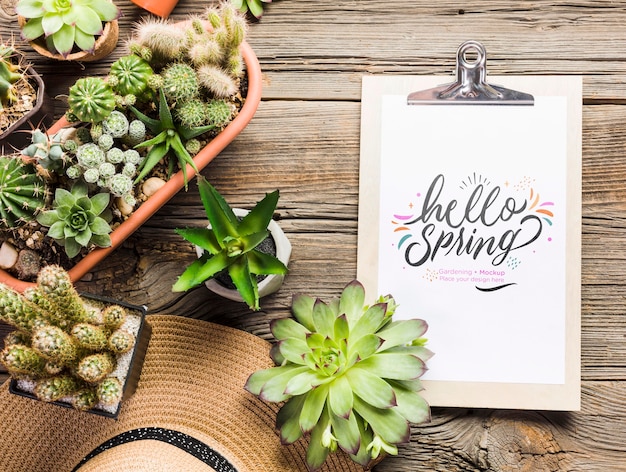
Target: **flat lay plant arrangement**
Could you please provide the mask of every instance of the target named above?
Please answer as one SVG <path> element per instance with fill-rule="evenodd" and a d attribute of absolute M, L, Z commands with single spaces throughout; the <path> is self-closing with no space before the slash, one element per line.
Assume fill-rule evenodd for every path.
<path fill-rule="evenodd" d="M 189 178 L 188 169 L 199 172 L 192 158 L 228 125 L 236 116 L 243 103 L 246 85 L 245 66 L 240 47 L 245 38 L 247 26 L 243 14 L 229 3 L 222 3 L 183 23 L 173 23 L 158 19 L 147 19 L 138 24 L 129 43 L 131 54 L 122 57 L 113 63 L 107 77 L 86 77 L 78 79 L 69 91 L 66 118 L 71 125 L 51 135 L 41 130 L 33 130 L 30 144 L 18 153 L 0 157 L 0 236 L 4 243 L 0 251 L 0 266 L 24 280 L 33 280 L 42 265 L 53 263 L 67 268 L 95 247 L 109 247 L 111 230 L 126 219 L 181 168 L 186 188 Z"/>

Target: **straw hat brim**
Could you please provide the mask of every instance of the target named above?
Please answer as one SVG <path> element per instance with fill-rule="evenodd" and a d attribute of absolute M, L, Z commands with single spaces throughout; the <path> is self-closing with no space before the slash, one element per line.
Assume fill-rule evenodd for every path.
<path fill-rule="evenodd" d="M 289 472 L 306 471 L 306 443 L 304 439 L 288 446 L 282 445 L 274 423 L 279 405 L 266 403 L 244 390 L 243 386 L 251 372 L 271 366 L 269 343 L 246 332 L 204 321 L 169 315 L 153 315 L 146 318 L 153 331 L 137 389 L 133 396 L 124 402 L 117 420 L 61 407 L 10 394 L 6 382 L 0 389 L 0 470 L 15 472 L 43 472 L 186 471 Z M 330 455 L 321 470 L 329 472 L 355 472 L 364 470 L 342 453 Z"/>

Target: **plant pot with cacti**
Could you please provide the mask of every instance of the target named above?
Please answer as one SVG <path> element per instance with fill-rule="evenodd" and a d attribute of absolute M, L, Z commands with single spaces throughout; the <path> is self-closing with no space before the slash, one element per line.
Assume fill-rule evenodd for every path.
<path fill-rule="evenodd" d="M 35 51 L 46 57 L 59 60 L 86 61 L 97 61 L 109 55 L 115 48 L 118 42 L 119 30 L 117 19 L 120 14 L 119 8 L 110 0 L 85 0 L 78 2 L 67 0 L 19 0 L 16 5 L 18 21 L 23 37 L 28 40 Z"/>
<path fill-rule="evenodd" d="M 16 149 L 20 149 L 30 141 L 28 132 L 38 126 L 48 126 L 53 118 L 52 104 L 45 93 L 45 84 L 37 72 L 25 61 L 24 57 L 14 46 L 12 42 L 6 42 L 0 39 L 0 153 L 9 153 Z"/>
<path fill-rule="evenodd" d="M 15 191 L 12 187 L 3 187 L 3 179 L 10 179 L 12 174 L 0 175 L 0 199 L 3 211 L 0 215 L 0 281 L 21 291 L 30 286 L 41 265 L 58 264 L 67 269 L 73 282 L 78 280 L 121 243 L 195 176 L 244 129 L 256 111 L 261 95 L 261 75 L 258 60 L 244 39 L 247 28 L 243 15 L 227 2 L 185 22 L 171 23 L 164 20 L 146 19 L 136 25 L 135 33 L 128 43 L 130 52 L 113 63 L 107 77 L 85 77 L 78 79 L 68 92 L 68 113 L 46 132 L 33 130 L 29 144 L 21 150 L 21 160 L 10 154 L 2 159 L 26 161 L 16 165 L 31 185 Z M 37 262 L 25 270 L 18 262 L 23 252 L 27 260 Z"/>
<path fill-rule="evenodd" d="M 422 337 L 428 325 L 420 319 L 392 321 L 396 305 L 392 296 L 386 295 L 367 305 L 363 285 L 354 280 L 345 287 L 340 297 L 327 303 L 310 296 L 297 295 L 292 298 L 292 317 L 272 321 L 270 328 L 277 342 L 269 353 L 277 366 L 252 373 L 244 388 L 266 401 L 282 404 L 275 421 L 283 444 L 292 444 L 304 435 L 310 436 L 306 459 L 310 471 L 319 471 L 328 456 L 339 448 L 346 452 L 354 461 L 368 468 L 383 456 L 398 454 L 397 445 L 410 440 L 410 423 L 419 424 L 430 420 L 430 408 L 419 392 L 423 389 L 419 379 L 426 370 L 426 361 L 433 355 L 425 346 L 426 340 Z"/>
<path fill-rule="evenodd" d="M 145 321 L 145 307 L 138 307 L 111 300 L 77 294 L 67 274 L 61 267 L 51 265 L 42 269 L 38 275 L 36 286 L 22 294 L 0 284 L 0 320 L 16 328 L 6 336 L 0 358 L 12 378 L 9 390 L 13 393 L 39 400 L 111 417 L 118 416 L 122 401 L 134 394 L 150 337 L 151 328 Z"/>
<path fill-rule="evenodd" d="M 268 194 L 250 210 L 232 209 L 214 187 L 203 178 L 199 178 L 198 183 L 201 199 L 210 224 L 205 228 L 185 228 L 176 230 L 183 238 L 195 245 L 198 259 L 187 267 L 173 287 L 173 291 L 185 291 L 205 283 L 210 290 L 228 299 L 244 302 L 253 310 L 260 310 L 259 301 L 261 297 L 271 294 L 279 289 L 288 270 L 287 266 L 291 253 L 291 244 L 278 224 L 272 218 L 279 196 L 278 190 Z"/>

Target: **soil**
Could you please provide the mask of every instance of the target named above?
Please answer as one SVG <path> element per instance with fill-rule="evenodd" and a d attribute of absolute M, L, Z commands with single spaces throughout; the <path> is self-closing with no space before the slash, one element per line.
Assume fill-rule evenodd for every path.
<path fill-rule="evenodd" d="M 5 105 L 0 114 L 0 134 L 4 133 L 7 129 L 20 119 L 27 113 L 34 108 L 37 98 L 37 93 L 26 76 L 12 84 L 17 98 L 15 101 Z"/>

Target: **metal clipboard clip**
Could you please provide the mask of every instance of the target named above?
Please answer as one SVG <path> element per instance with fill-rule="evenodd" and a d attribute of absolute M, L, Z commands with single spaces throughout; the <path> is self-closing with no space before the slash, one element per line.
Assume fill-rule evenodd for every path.
<path fill-rule="evenodd" d="M 525 105 L 530 106 L 534 105 L 534 97 L 529 94 L 486 83 L 486 50 L 480 42 L 470 40 L 463 43 L 457 51 L 456 76 L 456 82 L 409 94 L 407 98 L 407 105 Z M 467 55 L 473 51 L 476 55 L 476 61 L 469 60 Z"/>

